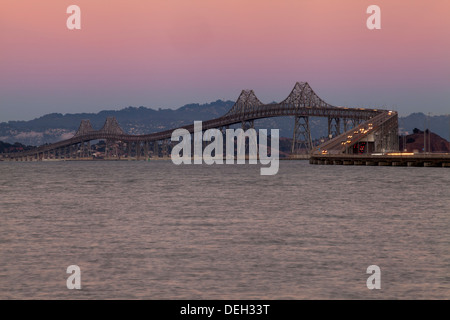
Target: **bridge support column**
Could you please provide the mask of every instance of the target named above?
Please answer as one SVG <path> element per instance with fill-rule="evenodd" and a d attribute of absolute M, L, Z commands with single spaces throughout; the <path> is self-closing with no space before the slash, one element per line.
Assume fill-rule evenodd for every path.
<path fill-rule="evenodd" d="M 302 147 L 306 153 L 310 152 L 312 148 L 312 143 L 310 130 L 309 123 L 309 116 L 295 116 L 295 123 L 294 128 L 292 145 L 291 152 L 293 154 L 300 154 Z"/>
<path fill-rule="evenodd" d="M 164 141 L 163 139 L 162 146 L 162 155 L 163 159 L 164 157 L 168 157 L 169 155 L 169 146 L 170 140 L 166 139 Z"/>
<path fill-rule="evenodd" d="M 77 159 L 81 159 L 84 158 L 85 147 L 84 142 L 84 141 L 76 145 L 77 147 Z"/>
<path fill-rule="evenodd" d="M 154 141 L 153 145 L 153 149 L 154 157 L 157 158 L 159 157 L 159 143 L 158 141 Z"/>
<path fill-rule="evenodd" d="M 136 160 L 140 160 L 139 159 L 141 156 L 141 143 L 138 141 L 137 140 L 134 144 L 134 149 L 136 152 Z"/>
<path fill-rule="evenodd" d="M 89 142 L 84 142 L 83 140 L 82 146 L 83 144 L 83 148 L 82 157 L 84 158 L 88 158 L 89 156 Z"/>
<path fill-rule="evenodd" d="M 82 148 L 81 144 L 76 144 L 75 147 L 75 159 L 79 160 L 81 154 Z"/>
<path fill-rule="evenodd" d="M 120 159 L 120 142 L 116 141 L 115 140 L 114 147 L 114 156 L 118 159 Z"/>
<path fill-rule="evenodd" d="M 105 159 L 108 159 L 110 155 L 110 149 L 109 151 L 110 145 L 110 143 L 108 139 L 106 140 L 105 141 Z"/>
<path fill-rule="evenodd" d="M 399 151 L 398 126 L 398 118 L 393 118 L 395 119 L 391 119 L 389 123 L 383 123 L 379 131 L 375 133 L 376 138 L 375 141 L 375 151 L 380 152 L 395 151 Z"/>
<path fill-rule="evenodd" d="M 130 160 L 131 158 L 131 142 L 129 141 L 124 142 L 126 143 L 126 150 L 127 156 L 127 160 Z"/>
<path fill-rule="evenodd" d="M 90 141 L 87 141 L 87 157 L 91 158 L 92 155 L 91 150 L 91 146 Z"/>
<path fill-rule="evenodd" d="M 149 143 L 148 141 L 144 141 L 144 160 L 147 160 L 149 157 Z"/>
<path fill-rule="evenodd" d="M 340 118 L 338 118 L 328 117 L 328 137 L 335 137 L 339 135 L 340 135 Z M 345 125 L 345 122 L 344 123 Z"/>

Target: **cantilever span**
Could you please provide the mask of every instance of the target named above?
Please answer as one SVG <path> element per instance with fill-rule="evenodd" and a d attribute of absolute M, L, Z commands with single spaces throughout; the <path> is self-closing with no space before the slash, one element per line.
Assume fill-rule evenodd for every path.
<path fill-rule="evenodd" d="M 253 127 L 255 120 L 265 118 L 287 116 L 294 116 L 295 125 L 293 133 L 292 150 L 293 155 L 302 151 L 313 152 L 323 152 L 323 148 L 313 149 L 309 121 L 309 117 L 328 117 L 328 132 L 331 140 L 325 143 L 325 146 L 334 152 L 348 152 L 349 146 L 339 145 L 336 141 L 342 137 L 341 126 L 346 135 L 350 130 L 367 123 L 372 119 L 376 121 L 378 133 L 376 139 L 383 139 L 388 135 L 397 134 L 397 114 L 385 110 L 365 108 L 354 108 L 334 106 L 321 99 L 313 90 L 307 82 L 297 82 L 287 98 L 278 103 L 265 104 L 260 101 L 252 90 L 243 90 L 231 109 L 223 116 L 203 122 L 202 129 L 206 130 L 216 128 L 224 130 L 231 125 L 241 124 L 243 128 Z M 2 154 L 3 159 L 21 161 L 52 159 L 78 159 L 91 157 L 90 142 L 96 140 L 106 140 L 105 158 L 124 157 L 146 158 L 151 157 L 167 156 L 171 144 L 170 139 L 173 131 L 179 128 L 143 135 L 130 135 L 123 131 L 115 118 L 107 118 L 103 127 L 99 130 L 94 130 L 88 120 L 82 120 L 78 130 L 72 138 L 47 145 L 40 146 L 35 149 L 16 153 Z M 181 127 L 192 133 L 194 132 L 194 124 Z M 394 150 L 396 142 L 392 142 L 387 148 Z M 389 123 L 388 134 L 382 123 Z M 379 144 L 375 144 L 371 149 L 376 150 L 380 148 Z M 351 144 L 358 143 L 363 139 L 363 134 L 359 139 Z M 375 141 L 366 140 L 368 144 Z"/>

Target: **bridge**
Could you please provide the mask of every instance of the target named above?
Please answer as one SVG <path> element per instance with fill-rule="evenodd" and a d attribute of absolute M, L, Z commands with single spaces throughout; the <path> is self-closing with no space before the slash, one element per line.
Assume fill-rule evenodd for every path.
<path fill-rule="evenodd" d="M 256 96 L 253 90 L 243 90 L 232 108 L 223 116 L 202 122 L 202 131 L 215 128 L 223 131 L 233 125 L 241 125 L 243 129 L 253 128 L 255 120 L 274 117 L 293 116 L 294 122 L 293 139 L 291 149 L 293 157 L 303 152 L 313 155 L 379 152 L 398 150 L 398 116 L 396 112 L 387 110 L 364 108 L 354 108 L 334 106 L 321 99 L 313 90 L 307 82 L 297 82 L 288 97 L 279 103 L 264 104 Z M 72 138 L 21 152 L 0 154 L 2 160 L 18 161 L 61 160 L 92 159 L 91 141 L 104 140 L 106 145 L 103 159 L 116 159 L 120 158 L 135 159 L 141 159 L 167 157 L 171 146 L 171 135 L 176 128 L 155 133 L 140 135 L 131 135 L 123 132 L 115 118 L 107 118 L 103 128 L 95 131 L 88 120 L 83 120 L 75 134 Z M 312 143 L 309 117 L 323 117 L 328 118 L 328 140 L 315 148 Z M 194 130 L 194 124 L 181 127 L 187 130 L 192 134 Z"/>

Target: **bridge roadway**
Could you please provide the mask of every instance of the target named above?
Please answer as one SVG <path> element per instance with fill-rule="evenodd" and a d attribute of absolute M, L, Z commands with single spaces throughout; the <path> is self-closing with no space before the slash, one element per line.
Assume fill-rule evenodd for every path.
<path fill-rule="evenodd" d="M 368 141 L 369 136 L 380 132 L 380 136 L 386 136 L 386 133 L 395 133 L 395 139 L 397 139 L 398 117 L 397 112 L 391 111 L 382 112 L 371 119 L 344 133 L 320 145 L 312 150 L 312 155 L 320 155 L 325 153 L 331 155 L 335 154 L 349 153 L 349 149 L 359 142 L 364 141 Z"/>

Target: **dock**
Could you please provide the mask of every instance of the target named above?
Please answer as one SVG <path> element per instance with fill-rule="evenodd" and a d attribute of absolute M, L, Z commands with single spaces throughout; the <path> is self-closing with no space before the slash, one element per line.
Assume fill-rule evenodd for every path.
<path fill-rule="evenodd" d="M 311 155 L 310 160 L 310 164 L 325 165 L 353 165 L 376 166 L 397 166 L 420 167 L 450 167 L 450 154 L 446 153 L 413 154 L 407 153 L 403 154 L 401 153 L 392 153 L 388 154 L 377 154 L 351 155 L 343 154 L 335 155 L 337 154 L 330 155 L 326 154 L 322 155 Z"/>

